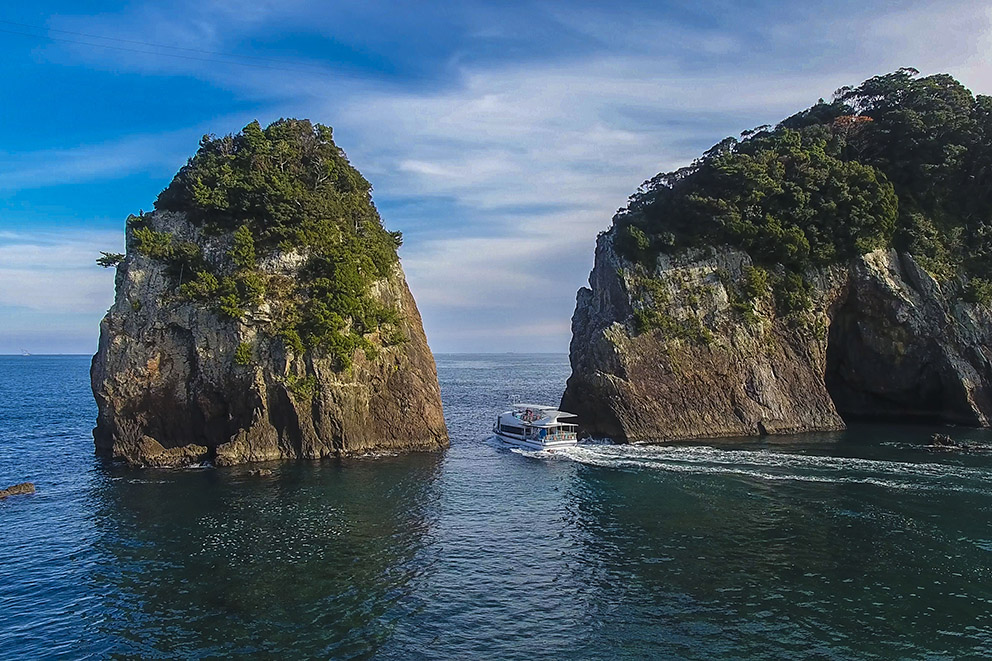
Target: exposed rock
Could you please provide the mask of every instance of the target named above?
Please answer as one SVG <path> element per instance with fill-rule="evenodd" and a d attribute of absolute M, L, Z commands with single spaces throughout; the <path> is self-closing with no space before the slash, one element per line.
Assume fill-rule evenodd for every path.
<path fill-rule="evenodd" d="M 101 324 L 100 345 L 91 367 L 91 380 L 98 407 L 98 421 L 94 433 L 97 452 L 139 466 L 182 466 L 209 460 L 221 465 L 291 458 L 310 459 L 376 450 L 435 450 L 448 445 L 434 360 L 428 347 L 419 313 L 398 263 L 390 276 L 374 283 L 374 298 L 399 312 L 399 326 L 407 341 L 382 347 L 374 358 L 356 349 L 350 369 L 339 369 L 332 359 L 313 352 L 295 356 L 272 331 L 273 306 L 266 299 L 240 319 L 225 318 L 207 305 L 178 296 L 167 264 L 138 252 L 133 227 L 127 226 L 127 256 L 117 270 L 115 302 Z M 207 263 L 221 261 L 231 246 L 231 235 L 204 234 L 181 213 L 158 211 L 142 217 L 145 226 L 199 246 Z M 258 269 L 267 276 L 286 279 L 298 277 L 306 258 L 296 251 L 275 252 L 259 260 Z M 235 354 L 247 344 L 252 358 L 246 365 Z"/>
<path fill-rule="evenodd" d="M 953 448 L 959 446 L 949 435 L 945 434 L 936 433 L 931 435 L 929 445 L 936 447 L 947 448 Z"/>
<path fill-rule="evenodd" d="M 948 422 L 987 427 L 992 419 L 992 320 L 989 309 L 945 296 L 937 282 L 907 254 L 885 249 L 868 253 L 847 264 L 810 272 L 813 306 L 800 322 L 776 317 L 771 300 L 756 300 L 750 323 L 734 308 L 727 282 L 740 282 L 742 270 L 752 262 L 746 253 L 726 247 L 659 256 L 653 273 L 621 257 L 614 248 L 615 228 L 599 237 L 589 288 L 580 289 L 573 319 L 570 352 L 572 371 L 560 406 L 580 414 L 582 423 L 591 433 L 631 441 L 658 441 L 702 437 L 760 435 L 844 428 L 844 417 Z M 662 285 L 663 313 L 677 326 L 700 329 L 698 338 L 655 330 L 638 333 L 633 319 L 636 288 L 641 277 Z"/>
<path fill-rule="evenodd" d="M 249 470 L 248 475 L 254 477 L 267 477 L 273 475 L 273 471 L 269 469 L 263 468 L 258 468 Z"/>
<path fill-rule="evenodd" d="M 36 491 L 34 484 L 30 482 L 26 482 L 20 484 L 14 485 L 0 491 L 0 500 L 10 496 L 19 495 L 26 495 L 35 493 Z"/>

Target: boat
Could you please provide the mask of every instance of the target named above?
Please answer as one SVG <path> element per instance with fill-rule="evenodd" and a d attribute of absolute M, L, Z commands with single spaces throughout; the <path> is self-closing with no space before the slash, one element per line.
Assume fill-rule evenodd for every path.
<path fill-rule="evenodd" d="M 493 433 L 504 442 L 518 447 L 534 450 L 551 450 L 576 445 L 578 441 L 577 426 L 560 420 L 564 418 L 576 418 L 574 414 L 558 410 L 554 407 L 524 403 L 513 404 L 511 409 L 498 415 L 493 428 Z"/>

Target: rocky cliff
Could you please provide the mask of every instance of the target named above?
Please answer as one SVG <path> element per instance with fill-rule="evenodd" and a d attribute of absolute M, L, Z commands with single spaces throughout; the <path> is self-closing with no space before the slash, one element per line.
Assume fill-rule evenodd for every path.
<path fill-rule="evenodd" d="M 381 229 L 364 189 L 356 198 L 367 216 L 361 221 L 329 215 L 324 222 L 312 201 L 298 206 L 306 210 L 299 221 L 285 220 L 281 227 L 307 232 L 272 234 L 273 223 L 264 216 L 220 222 L 201 215 L 161 196 L 157 211 L 128 219 L 127 252 L 117 268 L 115 301 L 102 323 L 99 348 L 90 371 L 99 414 L 94 434 L 98 453 L 141 466 L 176 466 L 209 460 L 219 465 L 279 459 L 311 459 L 358 453 L 440 449 L 448 444 L 434 360 L 427 344 L 420 316 L 392 247 L 376 266 L 372 260 L 356 261 Z M 188 175 L 199 164 L 194 158 L 172 186 L 204 185 L 204 174 Z M 324 147 L 333 157 L 325 167 L 332 172 L 349 166 L 328 137 Z M 269 176 L 253 146 L 251 174 Z M 323 196 L 337 200 L 345 184 L 337 183 Z M 263 143 L 265 153 L 278 153 L 280 137 L 268 134 L 276 148 Z M 214 186 L 234 202 L 244 190 L 229 191 Z M 355 231 L 364 243 L 345 241 Z M 308 122 L 297 133 L 313 135 Z"/>
<path fill-rule="evenodd" d="M 821 103 L 778 124 L 721 142 L 688 167 L 647 181 L 599 238 L 589 287 L 578 291 L 570 350 L 572 372 L 560 406 L 577 413 L 590 433 L 635 441 L 790 433 L 843 428 L 845 419 L 878 419 L 988 426 L 992 420 L 992 227 L 992 98 L 976 97 L 947 75 L 918 78 L 916 71 L 902 70 L 838 91 L 832 103 Z"/>
<path fill-rule="evenodd" d="M 590 433 L 631 441 L 658 441 L 693 438 L 791 433 L 844 428 L 844 418 L 940 421 L 986 427 L 992 419 L 992 317 L 988 308 L 947 297 L 937 282 L 907 253 L 877 249 L 846 264 L 812 273 L 812 305 L 801 323 L 776 316 L 770 294 L 753 302 L 753 315 L 741 315 L 734 285 L 753 264 L 748 254 L 727 246 L 675 256 L 661 255 L 651 272 L 617 254 L 612 231 L 600 236 L 589 288 L 580 289 L 573 318 L 570 356 L 572 371 L 561 405 L 564 410 L 580 412 L 583 425 Z M 663 303 L 664 327 L 638 332 L 634 312 L 643 303 L 644 282 Z"/>

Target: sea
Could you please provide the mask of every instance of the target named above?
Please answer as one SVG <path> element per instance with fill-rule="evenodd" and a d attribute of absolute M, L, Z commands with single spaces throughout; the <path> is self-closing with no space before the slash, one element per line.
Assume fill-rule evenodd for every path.
<path fill-rule="evenodd" d="M 493 418 L 513 400 L 557 403 L 569 372 L 567 355 L 441 354 L 437 362 L 451 445 L 446 452 L 268 464 L 271 476 L 251 476 L 247 467 L 136 471 L 95 458 L 91 433 L 96 413 L 88 382 L 89 357 L 0 356 L 0 487 L 33 480 L 38 493 L 0 500 L 0 659 L 212 658 L 353 659 L 944 659 L 992 657 L 992 434 L 967 428 L 856 424 L 843 433 L 647 446 L 592 444 L 552 454 L 511 450 L 490 437 Z M 943 452 L 927 445 L 932 432 L 946 433 L 969 447 Z"/>

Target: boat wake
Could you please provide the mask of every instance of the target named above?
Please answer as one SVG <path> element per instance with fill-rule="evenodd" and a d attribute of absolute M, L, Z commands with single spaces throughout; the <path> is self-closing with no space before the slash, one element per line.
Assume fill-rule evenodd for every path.
<path fill-rule="evenodd" d="M 622 470 L 651 470 L 695 475 L 720 474 L 765 481 L 785 481 L 865 484 L 897 489 L 988 492 L 992 469 L 944 463 L 872 459 L 786 452 L 768 449 L 724 449 L 707 446 L 652 446 L 597 444 L 582 444 L 550 451 L 536 452 L 513 448 L 514 453 L 537 459 L 573 461 L 584 465 Z"/>

